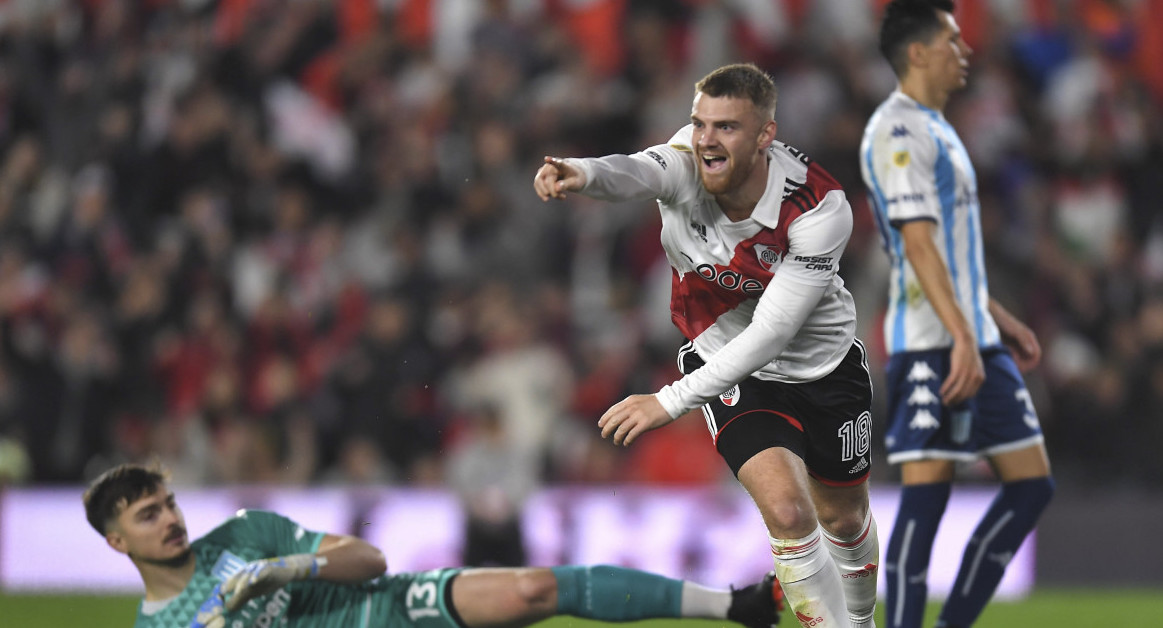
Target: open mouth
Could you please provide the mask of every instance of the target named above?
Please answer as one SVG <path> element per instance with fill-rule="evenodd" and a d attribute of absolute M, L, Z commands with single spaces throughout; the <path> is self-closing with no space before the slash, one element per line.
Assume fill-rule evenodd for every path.
<path fill-rule="evenodd" d="M 185 542 L 186 532 L 184 529 L 177 529 L 165 537 L 164 542 L 166 544 L 179 544 Z"/>
<path fill-rule="evenodd" d="M 713 173 L 718 172 L 726 168 L 727 160 L 726 156 L 714 155 L 709 155 L 703 154 L 701 157 L 703 164 L 703 168 L 706 172 Z"/>

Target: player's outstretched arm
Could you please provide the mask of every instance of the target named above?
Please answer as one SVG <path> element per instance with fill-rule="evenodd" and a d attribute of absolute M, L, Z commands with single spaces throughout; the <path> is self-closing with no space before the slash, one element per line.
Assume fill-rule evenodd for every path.
<path fill-rule="evenodd" d="M 319 579 L 336 582 L 357 583 L 374 578 L 386 572 L 387 566 L 385 556 L 379 548 L 357 537 L 348 535 L 332 535 L 328 534 L 321 542 L 316 555 L 326 558 L 326 564 L 321 567 L 318 574 Z"/>
<path fill-rule="evenodd" d="M 248 563 L 224 582 L 221 589 L 226 612 L 232 612 L 244 606 L 249 600 L 269 594 L 294 581 L 313 579 L 317 576 L 321 567 L 327 564 L 327 559 L 314 554 L 305 553 L 253 561 Z"/>
<path fill-rule="evenodd" d="M 226 611 L 231 612 L 240 608 L 249 600 L 269 594 L 292 582 L 313 579 L 353 583 L 368 580 L 384 573 L 386 564 L 383 554 L 378 548 L 356 537 L 343 535 L 326 535 L 315 554 L 305 553 L 252 561 L 221 584 Z"/>
<path fill-rule="evenodd" d="M 579 190 L 583 188 L 586 182 L 584 173 L 579 169 L 566 163 L 562 158 L 546 156 L 543 164 L 536 174 L 534 181 L 534 188 L 539 197 L 545 202 L 551 198 L 560 200 L 566 198 L 566 192 Z"/>

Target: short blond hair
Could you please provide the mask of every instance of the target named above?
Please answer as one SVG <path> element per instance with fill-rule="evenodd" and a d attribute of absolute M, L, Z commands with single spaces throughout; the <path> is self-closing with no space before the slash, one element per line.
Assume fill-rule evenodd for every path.
<path fill-rule="evenodd" d="M 712 97 L 746 98 L 752 102 L 758 110 L 765 113 L 774 119 L 777 99 L 777 89 L 774 81 L 768 74 L 753 63 L 740 63 L 723 66 L 711 72 L 695 84 L 696 91 Z"/>

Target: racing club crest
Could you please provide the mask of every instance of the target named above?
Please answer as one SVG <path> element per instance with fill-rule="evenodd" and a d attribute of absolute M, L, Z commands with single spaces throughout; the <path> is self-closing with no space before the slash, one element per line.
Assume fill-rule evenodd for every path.
<path fill-rule="evenodd" d="M 754 247 L 758 260 L 766 272 L 773 272 L 774 267 L 779 261 L 783 255 L 783 251 L 780 247 L 766 245 L 757 243 Z"/>

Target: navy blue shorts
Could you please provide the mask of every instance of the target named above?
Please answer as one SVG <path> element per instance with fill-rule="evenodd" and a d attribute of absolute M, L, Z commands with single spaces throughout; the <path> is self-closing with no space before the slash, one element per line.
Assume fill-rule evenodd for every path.
<path fill-rule="evenodd" d="M 822 483 L 834 486 L 856 485 L 866 480 L 871 467 L 871 410 L 872 391 L 864 346 L 856 341 L 840 364 L 830 374 L 816 381 L 796 384 L 762 380 L 750 377 L 704 406 L 702 410 L 716 447 L 736 476 L 744 463 L 757 453 L 773 447 L 784 447 L 803 459 L 810 474 Z M 679 353 L 679 368 L 685 375 L 704 364 L 689 342 Z"/>
<path fill-rule="evenodd" d="M 886 377 L 889 423 L 886 433 L 887 459 L 892 464 L 916 460 L 939 459 L 971 461 L 991 455 L 1019 449 L 1042 442 L 1043 436 L 1032 400 L 1021 375 L 1008 350 L 999 348 L 982 351 L 986 380 L 973 398 L 955 408 L 946 407 L 940 401 L 939 390 L 949 371 L 950 349 L 943 349 L 902 353 L 890 356 Z"/>

